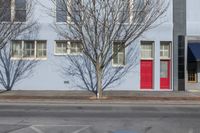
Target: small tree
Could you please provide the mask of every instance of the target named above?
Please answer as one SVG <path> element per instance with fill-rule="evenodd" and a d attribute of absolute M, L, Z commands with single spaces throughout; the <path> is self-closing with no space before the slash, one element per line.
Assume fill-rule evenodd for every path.
<path fill-rule="evenodd" d="M 150 29 L 154 28 L 159 25 L 158 18 L 164 14 L 168 7 L 169 3 L 165 0 L 52 0 L 52 3 L 56 5 L 57 9 L 56 17 L 60 20 L 65 20 L 65 24 L 59 25 L 55 24 L 54 28 L 60 36 L 64 37 L 67 40 L 81 40 L 82 55 L 76 56 L 66 56 L 66 64 L 62 67 L 62 71 L 67 77 L 71 76 L 75 81 L 78 87 L 94 92 L 98 98 L 102 98 L 103 90 L 113 85 L 123 78 L 131 68 L 137 64 L 138 52 L 137 46 L 132 43 L 141 36 L 145 32 Z M 125 63 L 121 64 L 123 66 L 112 67 L 112 61 L 121 52 L 122 54 L 124 50 L 126 50 Z M 118 44 L 118 48 L 113 50 L 113 44 L 116 40 Z"/>
<path fill-rule="evenodd" d="M 15 2 L 12 1 L 14 0 L 0 0 L 0 84 L 8 91 L 10 91 L 16 83 L 26 78 L 32 74 L 33 69 L 36 65 L 38 61 L 34 60 L 24 60 L 23 57 L 18 58 L 20 59 L 14 60 L 12 58 L 12 50 L 11 41 L 16 39 L 19 38 L 25 38 L 27 39 L 36 32 L 37 32 L 39 27 L 38 26 L 36 21 L 32 18 L 33 5 L 34 4 L 32 0 L 15 0 Z"/>

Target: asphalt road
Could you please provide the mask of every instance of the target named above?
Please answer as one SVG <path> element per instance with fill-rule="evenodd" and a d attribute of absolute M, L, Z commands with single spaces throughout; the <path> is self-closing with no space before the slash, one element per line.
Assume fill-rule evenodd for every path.
<path fill-rule="evenodd" d="M 174 105 L 169 105 L 165 106 L 157 105 L 114 105 L 110 104 L 106 105 L 89 105 L 85 104 L 75 105 L 55 105 L 57 104 L 52 105 L 22 104 L 0 104 L 0 133 L 200 133 L 200 106 L 196 105 L 180 105 L 182 106 Z"/>

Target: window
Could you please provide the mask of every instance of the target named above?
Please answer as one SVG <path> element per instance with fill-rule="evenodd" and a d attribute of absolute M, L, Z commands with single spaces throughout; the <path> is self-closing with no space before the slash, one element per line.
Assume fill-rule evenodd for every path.
<path fill-rule="evenodd" d="M 47 54 L 46 43 L 46 41 L 23 41 L 19 40 L 17 41 L 13 41 L 12 46 L 12 57 L 15 58 L 46 58 Z"/>
<path fill-rule="evenodd" d="M 38 41 L 37 44 L 36 57 L 39 58 L 45 58 L 47 55 L 47 51 L 46 53 L 47 49 L 46 46 L 46 42 L 44 41 Z"/>
<path fill-rule="evenodd" d="M 161 42 L 160 49 L 160 57 L 163 59 L 169 59 L 170 57 L 170 42 Z"/>
<path fill-rule="evenodd" d="M 0 19 L 1 23 L 3 21 L 11 21 L 11 0 L 0 0 Z"/>
<path fill-rule="evenodd" d="M 120 41 L 116 42 L 114 42 L 113 45 L 113 56 L 114 54 L 113 61 L 113 65 L 120 66 L 121 66 L 125 65 L 125 52 L 124 43 Z"/>
<path fill-rule="evenodd" d="M 56 22 L 65 22 L 69 20 L 73 21 L 71 22 L 80 21 L 81 18 L 80 17 L 81 13 L 80 15 L 81 10 L 80 5 L 82 0 L 56 0 Z M 70 17 L 68 16 L 68 12 L 70 12 L 72 16 Z M 70 6 L 67 5 L 71 4 L 70 5 Z"/>
<path fill-rule="evenodd" d="M 57 43 L 56 41 L 56 45 L 55 52 L 57 54 L 67 54 L 68 52 L 67 53 L 68 49 L 68 42 L 66 41 L 58 41 Z"/>
<path fill-rule="evenodd" d="M 26 0 L 0 0 L 0 21 L 11 22 L 9 21 L 25 22 L 26 20 Z M 11 8 L 12 6 L 12 10 L 11 12 Z M 13 3 L 15 4 L 10 4 Z"/>
<path fill-rule="evenodd" d="M 24 22 L 26 21 L 26 0 L 15 0 L 15 21 Z"/>
<path fill-rule="evenodd" d="M 23 56 L 23 55 L 22 52 L 23 54 L 22 46 L 22 42 L 20 41 L 13 41 L 12 48 L 12 57 L 16 57 L 19 58 Z"/>
<path fill-rule="evenodd" d="M 146 4 L 147 6 L 146 0 L 135 0 L 133 4 L 133 7 L 132 20 L 135 24 L 136 23 L 141 24 L 139 23 L 144 23 L 145 15 L 148 13 L 145 13 L 147 9 L 146 8 Z"/>
<path fill-rule="evenodd" d="M 141 44 L 141 58 L 144 59 L 153 59 L 153 42 L 142 41 Z"/>
<path fill-rule="evenodd" d="M 74 54 L 80 54 L 82 51 L 82 42 L 77 40 L 73 40 L 75 41 L 56 41 L 55 54 L 59 55 Z"/>
<path fill-rule="evenodd" d="M 197 63 L 195 62 L 189 62 L 188 65 L 188 82 L 193 82 L 193 83 L 197 82 Z"/>
<path fill-rule="evenodd" d="M 81 53 L 82 51 L 82 47 L 81 49 L 82 44 L 81 46 L 81 41 L 71 41 L 70 44 L 70 53 L 73 54 Z"/>
<path fill-rule="evenodd" d="M 161 61 L 160 64 L 160 78 L 168 78 L 168 61 Z"/>
<path fill-rule="evenodd" d="M 122 1 L 119 6 L 119 9 L 116 10 L 120 10 L 118 12 L 118 22 L 121 23 L 129 23 L 130 19 L 130 2 L 129 4 L 130 0 L 122 0 Z"/>
<path fill-rule="evenodd" d="M 76 21 L 77 22 L 81 20 L 80 15 L 81 17 L 81 9 L 80 8 L 82 7 L 80 7 L 82 0 L 73 0 L 69 1 L 71 2 L 71 9 L 70 10 L 73 17 L 74 18 L 70 18 L 74 20 L 72 21 L 75 22 Z"/>
<path fill-rule="evenodd" d="M 34 41 L 25 41 L 24 44 L 24 50 L 23 57 L 31 57 L 29 58 L 34 57 L 35 53 L 35 46 Z"/>
<path fill-rule="evenodd" d="M 56 0 L 56 22 L 66 22 L 67 20 L 67 1 L 63 0 Z"/>

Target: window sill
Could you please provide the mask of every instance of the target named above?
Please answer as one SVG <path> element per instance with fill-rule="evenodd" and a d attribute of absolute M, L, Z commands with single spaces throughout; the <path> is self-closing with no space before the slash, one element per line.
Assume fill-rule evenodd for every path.
<path fill-rule="evenodd" d="M 21 22 L 19 21 L 1 21 L 3 22 L 0 21 L 1 24 L 19 24 L 23 23 L 26 24 L 26 21 Z"/>
<path fill-rule="evenodd" d="M 170 58 L 166 58 L 168 57 L 164 58 L 160 58 L 160 60 L 170 60 Z"/>
<path fill-rule="evenodd" d="M 69 54 L 64 54 L 54 53 L 55 56 L 78 56 L 83 54 L 81 53 L 77 53 L 71 54 L 73 53 Z"/>
<path fill-rule="evenodd" d="M 141 58 L 141 60 L 155 60 L 152 58 Z"/>
<path fill-rule="evenodd" d="M 199 83 L 196 81 L 188 81 L 188 83 Z"/>
<path fill-rule="evenodd" d="M 121 67 L 125 67 L 125 65 L 113 64 L 112 63 L 112 67 L 117 68 Z"/>
<path fill-rule="evenodd" d="M 11 60 L 47 60 L 47 57 L 41 58 L 22 58 L 16 57 L 12 57 Z"/>

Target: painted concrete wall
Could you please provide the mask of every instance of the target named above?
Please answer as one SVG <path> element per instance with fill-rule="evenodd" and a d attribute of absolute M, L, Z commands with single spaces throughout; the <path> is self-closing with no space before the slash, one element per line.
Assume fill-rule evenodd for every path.
<path fill-rule="evenodd" d="M 64 81 L 66 81 L 69 79 L 63 79 L 59 72 L 59 65 L 62 61 L 62 56 L 54 56 L 54 50 L 55 40 L 59 39 L 57 35 L 50 26 L 55 22 L 55 19 L 48 15 L 46 9 L 39 5 L 36 5 L 34 13 L 35 18 L 37 19 L 40 24 L 40 31 L 36 38 L 32 39 L 39 40 L 47 40 L 47 60 L 41 61 L 39 65 L 35 69 L 34 75 L 28 79 L 24 80 L 13 89 L 37 90 L 68 90 L 73 89 L 70 84 L 64 84 Z M 160 41 L 173 41 L 173 23 L 172 0 L 170 0 L 170 5 L 164 17 L 161 18 L 157 23 L 163 22 L 163 24 L 158 27 L 147 32 L 142 35 L 135 43 L 139 48 L 140 44 L 140 41 L 155 41 L 154 72 L 154 90 L 160 90 Z M 114 88 L 109 88 L 112 90 L 140 90 L 140 64 L 139 66 L 140 59 L 138 59 L 138 65 L 123 79 L 121 84 Z M 48 0 L 40 0 L 40 2 L 46 6 L 53 7 Z"/>
<path fill-rule="evenodd" d="M 195 41 L 200 40 L 200 16 L 198 14 L 200 11 L 199 4 L 200 6 L 200 1 L 198 0 L 187 0 L 187 31 L 188 41 L 192 40 Z M 186 85 L 188 90 L 193 89 L 200 89 L 200 63 L 198 63 L 197 77 L 198 83 L 188 83 L 187 78 L 186 81 Z M 187 76 L 187 73 L 186 74 Z"/>
<path fill-rule="evenodd" d="M 200 7 L 199 9 L 200 1 L 198 0 L 187 0 L 187 36 L 200 36 L 200 15 L 199 17 Z"/>

